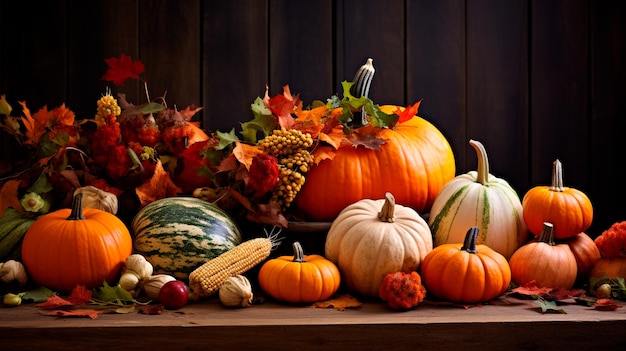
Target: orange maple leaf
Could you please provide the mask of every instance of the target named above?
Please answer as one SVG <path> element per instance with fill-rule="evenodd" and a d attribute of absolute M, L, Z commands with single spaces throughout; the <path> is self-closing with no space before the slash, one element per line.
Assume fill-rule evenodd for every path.
<path fill-rule="evenodd" d="M 18 189 L 20 185 L 21 181 L 17 180 L 10 180 L 4 183 L 0 191 L 0 219 L 4 214 L 5 210 L 10 207 L 16 210 L 21 213 L 25 213 L 18 198 Z"/>
<path fill-rule="evenodd" d="M 26 140 L 24 144 L 37 145 L 40 139 L 46 132 L 46 127 L 48 123 L 53 117 L 54 115 L 52 111 L 48 111 L 46 105 L 42 108 L 36 113 L 33 115 L 31 115 L 30 111 L 27 107 L 25 102 L 20 102 L 23 108 L 23 113 L 24 115 L 21 120 L 26 130 Z"/>
<path fill-rule="evenodd" d="M 153 176 L 151 178 L 135 189 L 136 194 L 140 201 L 140 207 L 142 208 L 152 202 L 163 198 L 176 196 L 183 191 L 171 179 L 168 173 L 163 168 L 161 160 L 157 160 Z"/>
<path fill-rule="evenodd" d="M 249 170 L 253 158 L 264 152 L 256 146 L 249 145 L 240 142 L 236 142 L 235 148 L 233 149 L 232 153 L 239 162 L 245 165 L 248 170 Z"/>

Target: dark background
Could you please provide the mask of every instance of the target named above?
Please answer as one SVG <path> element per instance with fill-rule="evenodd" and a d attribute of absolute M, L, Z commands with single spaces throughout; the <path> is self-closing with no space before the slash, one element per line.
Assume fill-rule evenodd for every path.
<path fill-rule="evenodd" d="M 280 94 L 285 83 L 306 103 L 341 92 L 340 81 L 352 79 L 355 70 L 371 56 L 377 71 L 369 94 L 376 103 L 407 105 L 423 99 L 419 114 L 437 126 L 450 141 L 456 158 L 458 175 L 476 168 L 476 157 L 468 139 L 480 140 L 487 148 L 492 174 L 509 181 L 521 197 L 530 187 L 549 184 L 553 160 L 560 159 L 564 168 L 564 185 L 584 191 L 594 204 L 594 222 L 588 233 L 595 237 L 614 222 L 626 220 L 626 189 L 622 184 L 626 156 L 624 144 L 626 85 L 626 1 L 618 0 L 415 0 L 319 0 L 299 1 L 277 0 L 172 0 L 14 1 L 0 0 L 0 91 L 15 108 L 23 100 L 34 112 L 46 104 L 50 109 L 64 103 L 80 117 L 94 117 L 97 100 L 108 86 L 101 78 L 107 68 L 103 59 L 127 54 L 147 65 L 145 75 L 152 98 L 166 94 L 168 104 L 182 109 L 193 103 L 204 108 L 199 116 L 204 129 L 228 131 L 251 118 L 250 105 L 257 96 L 262 96 L 268 83 L 271 95 Z M 132 102 L 145 103 L 144 87 L 131 81 L 123 87 L 112 87 L 114 94 L 124 91 Z M 1 154 L 4 161 L 16 157 L 7 134 L 2 134 Z"/>

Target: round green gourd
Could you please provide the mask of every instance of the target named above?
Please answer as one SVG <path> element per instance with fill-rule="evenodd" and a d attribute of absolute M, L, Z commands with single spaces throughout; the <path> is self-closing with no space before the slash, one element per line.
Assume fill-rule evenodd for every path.
<path fill-rule="evenodd" d="M 456 177 L 444 186 L 436 198 L 429 214 L 429 225 L 434 236 L 434 245 L 438 246 L 442 244 L 463 242 L 468 228 L 475 226 L 480 230 L 476 243 L 486 245 L 501 254 L 506 258 L 510 258 L 514 251 L 529 240 L 529 234 L 522 217 L 522 206 L 518 195 L 506 180 L 496 177 L 489 173 L 489 165 L 486 152 L 482 144 L 470 139 L 470 145 L 477 151 L 478 164 L 477 171 L 471 171 Z"/>
<path fill-rule="evenodd" d="M 142 254 L 154 267 L 155 273 L 164 273 L 172 275 L 179 279 L 187 279 L 190 272 L 207 261 L 236 246 L 242 242 L 242 236 L 236 224 L 228 214 L 220 208 L 213 204 L 203 200 L 191 197 L 171 197 L 155 201 L 147 205 L 136 214 L 131 224 L 135 252 Z"/>
<path fill-rule="evenodd" d="M 21 246 L 25 233 L 34 221 L 33 218 L 23 216 L 17 211 L 12 208 L 6 208 L 0 219 L 0 262 L 11 260 L 16 260 L 21 261 Z"/>

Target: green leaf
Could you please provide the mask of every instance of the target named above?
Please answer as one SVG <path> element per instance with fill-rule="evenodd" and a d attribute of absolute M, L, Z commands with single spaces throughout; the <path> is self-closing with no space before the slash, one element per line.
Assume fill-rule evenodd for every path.
<path fill-rule="evenodd" d="M 124 305 L 135 302 L 129 292 L 125 290 L 118 284 L 115 286 L 110 286 L 105 280 L 102 287 L 92 289 L 92 298 L 96 301 L 105 304 Z"/>
<path fill-rule="evenodd" d="M 165 110 L 165 106 L 161 104 L 155 102 L 151 102 L 149 103 L 144 105 L 139 108 L 139 111 L 144 114 L 149 114 L 159 112 Z"/>
<path fill-rule="evenodd" d="M 235 129 L 233 128 L 227 133 L 219 131 L 215 131 L 217 136 L 220 141 L 218 145 L 214 149 L 221 150 L 226 148 L 235 142 L 239 141 L 239 140 L 235 133 Z"/>
<path fill-rule="evenodd" d="M 40 287 L 35 289 L 29 290 L 24 292 L 22 298 L 23 301 L 27 301 L 35 303 L 39 303 L 47 301 L 50 296 L 53 296 L 57 293 L 45 287 Z"/>
<path fill-rule="evenodd" d="M 538 298 L 540 299 L 533 301 L 534 303 L 535 304 L 541 308 L 542 313 L 551 312 L 563 313 L 565 314 L 566 313 L 564 309 L 558 307 L 556 302 L 554 301 L 548 301 L 542 298 Z"/>

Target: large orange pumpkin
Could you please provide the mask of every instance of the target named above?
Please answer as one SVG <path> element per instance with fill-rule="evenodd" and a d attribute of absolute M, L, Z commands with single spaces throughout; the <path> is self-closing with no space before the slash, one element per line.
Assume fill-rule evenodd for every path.
<path fill-rule="evenodd" d="M 93 208 L 82 208 L 82 193 L 74 197 L 71 209 L 61 209 L 42 216 L 33 223 L 25 234 L 22 245 L 22 260 L 32 281 L 39 285 L 61 292 L 69 292 L 78 285 L 82 285 L 89 289 L 101 286 L 104 281 L 111 283 L 115 281 L 124 265 L 126 259 L 132 252 L 132 238 L 125 224 L 113 214 Z"/>
<path fill-rule="evenodd" d="M 523 216 L 524 221 L 529 230 L 536 236 L 540 235 L 546 222 L 554 224 L 554 239 L 564 239 L 572 237 L 588 229 L 592 223 L 593 215 L 593 208 L 590 200 L 585 193 L 575 188 L 567 187 L 563 186 L 562 166 L 560 161 L 556 160 L 553 164 L 551 186 L 536 186 L 527 191 L 522 200 Z"/>
<path fill-rule="evenodd" d="M 297 207 L 302 211 L 307 219 L 313 221 L 332 221 L 345 207 L 362 199 L 384 199 L 385 193 L 390 192 L 395 195 L 397 203 L 414 209 L 420 212 L 428 211 L 442 187 L 455 176 L 455 162 L 452 150 L 446 138 L 433 124 L 418 116 L 414 116 L 411 120 L 398 124 L 394 129 L 381 129 L 378 136 L 387 142 L 378 150 L 347 146 L 340 147 L 332 160 L 323 160 L 306 174 L 306 181 L 296 198 Z M 396 110 L 397 106 L 386 105 L 380 107 L 384 112 L 391 113 Z"/>

